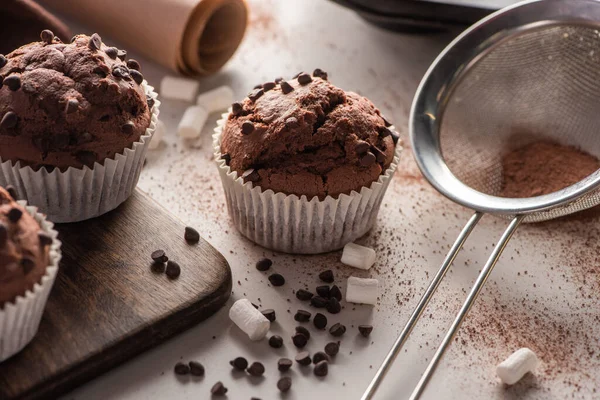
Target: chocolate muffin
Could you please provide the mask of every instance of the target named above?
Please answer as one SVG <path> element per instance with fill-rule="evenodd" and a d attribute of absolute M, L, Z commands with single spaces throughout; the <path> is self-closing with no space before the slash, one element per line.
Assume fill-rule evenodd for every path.
<path fill-rule="evenodd" d="M 52 242 L 52 238 L 42 231 L 35 219 L 21 206 L 14 201 L 7 191 L 0 187 L 0 310 L 8 302 L 13 302 L 17 296 L 23 295 L 41 280 L 49 263 L 49 247 Z"/>
<path fill-rule="evenodd" d="M 269 82 L 254 90 L 243 102 L 233 104 L 231 112 L 223 128 L 220 151 L 230 168 L 238 173 L 246 182 L 250 181 L 266 190 L 322 199 L 328 196 L 336 197 L 342 194 L 349 194 L 375 182 L 393 161 L 397 137 L 379 111 L 368 99 L 352 92 L 345 92 L 328 82 L 326 73 L 317 69 L 313 75 L 302 73 L 290 81 Z"/>
<path fill-rule="evenodd" d="M 150 108 L 142 85 L 143 77 L 138 63 L 134 60 L 125 61 L 126 52 L 103 44 L 99 35 L 76 35 L 70 44 L 63 43 L 47 29 L 41 33 L 41 41 L 25 45 L 5 56 L 0 55 L 0 160 L 5 161 L 20 162 L 22 166 L 28 165 L 37 170 L 42 167 L 57 168 L 63 171 L 70 167 L 80 168 L 84 166 L 93 167 L 95 162 L 102 164 L 106 158 L 113 158 L 137 141 L 149 126 L 151 118 Z"/>

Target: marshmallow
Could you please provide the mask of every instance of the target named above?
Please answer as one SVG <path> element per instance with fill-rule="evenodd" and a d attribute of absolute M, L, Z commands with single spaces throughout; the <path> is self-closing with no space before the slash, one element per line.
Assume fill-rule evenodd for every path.
<path fill-rule="evenodd" d="M 182 118 L 178 126 L 178 133 L 181 137 L 190 139 L 197 138 L 200 134 L 203 128 L 208 117 L 208 112 L 203 108 L 199 106 L 191 106 L 186 109 Z"/>
<path fill-rule="evenodd" d="M 344 247 L 341 259 L 342 263 L 359 269 L 368 270 L 375 262 L 376 254 L 374 250 L 370 248 L 366 247 L 353 243 L 347 243 Z"/>
<path fill-rule="evenodd" d="M 154 150 L 158 148 L 166 130 L 166 128 L 164 124 L 161 120 L 158 120 L 157 122 L 155 131 L 151 140 L 148 146 L 149 151 L 150 150 Z"/>
<path fill-rule="evenodd" d="M 514 384 L 520 380 L 523 376 L 529 372 L 533 372 L 539 363 L 539 361 L 535 353 L 528 348 L 521 348 L 512 354 L 505 360 L 497 366 L 496 373 L 503 383 L 510 385 Z"/>
<path fill-rule="evenodd" d="M 199 81 L 188 79 L 170 76 L 166 76 L 161 80 L 160 91 L 161 98 L 165 98 L 181 100 L 192 102 L 199 88 Z"/>
<path fill-rule="evenodd" d="M 256 341 L 263 339 L 266 335 L 270 327 L 270 322 L 261 312 L 256 309 L 248 299 L 240 299 L 234 303 L 229 312 L 229 317 L 240 329 L 246 333 L 251 340 Z"/>
<path fill-rule="evenodd" d="M 366 304 L 375 305 L 377 301 L 378 291 L 378 279 L 365 279 L 351 276 L 347 279 L 346 294 L 346 301 L 348 302 Z"/>
<path fill-rule="evenodd" d="M 228 86 L 221 86 L 217 88 L 200 94 L 197 98 L 196 104 L 202 107 L 208 111 L 208 113 L 212 113 L 216 111 L 220 111 L 225 110 L 234 102 L 234 94 L 232 89 Z"/>

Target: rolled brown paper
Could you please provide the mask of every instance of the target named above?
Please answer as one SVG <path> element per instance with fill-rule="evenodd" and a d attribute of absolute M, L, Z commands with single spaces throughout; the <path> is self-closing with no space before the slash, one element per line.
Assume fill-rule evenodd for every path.
<path fill-rule="evenodd" d="M 56 10 L 71 16 L 78 21 L 113 38 L 129 48 L 134 49 L 156 62 L 186 75 L 201 75 L 217 72 L 233 54 L 241 42 L 247 25 L 248 15 L 247 5 L 244 0 L 58 0 L 41 0 L 46 4 Z"/>

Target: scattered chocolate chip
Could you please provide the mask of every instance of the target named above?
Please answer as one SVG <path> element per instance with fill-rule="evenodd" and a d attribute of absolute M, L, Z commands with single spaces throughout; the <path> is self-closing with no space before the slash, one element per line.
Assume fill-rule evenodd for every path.
<path fill-rule="evenodd" d="M 223 384 L 221 381 L 219 381 L 213 385 L 211 389 L 211 394 L 215 396 L 225 396 L 228 390 Z"/>
<path fill-rule="evenodd" d="M 230 164 L 231 156 L 228 154 L 226 153 L 221 155 L 221 160 L 222 158 L 225 162 L 227 166 L 228 165 Z"/>
<path fill-rule="evenodd" d="M 96 161 L 96 155 L 94 152 L 88 151 L 80 151 L 76 153 L 76 159 L 80 162 L 85 165 L 90 166 Z"/>
<path fill-rule="evenodd" d="M 379 136 L 382 138 L 384 138 L 391 135 L 392 133 L 393 132 L 389 129 L 387 128 L 383 128 L 379 130 Z"/>
<path fill-rule="evenodd" d="M 91 142 L 93 139 L 92 135 L 88 132 L 83 132 L 76 140 L 77 144 L 85 144 Z"/>
<path fill-rule="evenodd" d="M 332 283 L 334 280 L 334 275 L 332 270 L 325 270 L 319 274 L 319 279 L 324 282 L 328 283 Z"/>
<path fill-rule="evenodd" d="M 337 285 L 333 285 L 330 290 L 330 296 L 331 298 L 335 298 L 338 302 L 342 300 L 342 295 L 341 291 Z"/>
<path fill-rule="evenodd" d="M 125 79 L 130 77 L 130 72 L 128 68 L 122 65 L 117 65 L 113 67 L 112 71 L 112 75 L 116 77 L 116 78 L 120 78 Z"/>
<path fill-rule="evenodd" d="M 65 111 L 64 109 L 65 114 L 69 114 L 73 113 L 77 111 L 79 107 L 80 102 L 76 99 L 68 99 L 68 100 L 65 106 Z"/>
<path fill-rule="evenodd" d="M 53 41 L 54 37 L 54 33 L 51 31 L 46 29 L 41 32 L 40 37 L 42 41 L 48 44 L 51 44 Z"/>
<path fill-rule="evenodd" d="M 327 72 L 324 71 L 319 68 L 318 68 L 313 71 L 313 75 L 314 77 L 318 77 L 324 80 L 327 80 L 328 76 Z"/>
<path fill-rule="evenodd" d="M 256 182 L 260 179 L 260 175 L 256 170 L 252 169 L 247 169 L 241 176 L 245 183 L 246 182 Z"/>
<path fill-rule="evenodd" d="M 311 298 L 310 303 L 313 306 L 317 308 L 322 308 L 326 307 L 327 303 L 328 303 L 328 299 L 325 298 L 320 296 L 315 296 Z"/>
<path fill-rule="evenodd" d="M 283 94 L 288 94 L 294 90 L 293 86 L 286 81 L 282 81 L 280 84 L 281 89 Z"/>
<path fill-rule="evenodd" d="M 205 370 L 204 366 L 200 363 L 196 361 L 190 361 L 189 364 L 191 375 L 196 376 L 204 376 L 205 372 Z"/>
<path fill-rule="evenodd" d="M 312 80 L 311 76 L 308 74 L 300 74 L 297 79 L 300 85 L 304 85 L 308 84 L 313 81 Z"/>
<path fill-rule="evenodd" d="M 278 77 L 274 79 L 274 82 L 277 84 L 284 80 L 284 78 L 282 77 Z"/>
<path fill-rule="evenodd" d="M 328 322 L 326 316 L 320 313 L 318 313 L 314 316 L 313 321 L 313 323 L 316 328 L 322 330 L 326 328 Z"/>
<path fill-rule="evenodd" d="M 297 79 L 300 75 L 304 74 L 303 70 L 302 72 L 301 70 L 300 72 L 293 76 L 292 79 Z"/>
<path fill-rule="evenodd" d="M 5 225 L 1 222 L 0 223 L 0 248 L 4 246 L 7 242 L 8 238 L 8 231 Z"/>
<path fill-rule="evenodd" d="M 331 327 L 329 331 L 332 336 L 337 337 L 341 336 L 346 332 L 346 328 L 343 324 L 339 323 L 336 323 Z"/>
<path fill-rule="evenodd" d="M 371 152 L 375 154 L 376 160 L 379 163 L 383 163 L 386 161 L 386 157 L 385 153 L 375 146 L 372 146 L 371 148 Z"/>
<path fill-rule="evenodd" d="M 10 209 L 7 215 L 8 219 L 11 223 L 17 223 L 21 218 L 23 214 L 23 212 L 19 209 L 15 207 L 14 207 Z"/>
<path fill-rule="evenodd" d="M 269 275 L 268 279 L 272 285 L 276 287 L 283 286 L 285 283 L 285 278 L 280 274 L 276 273 Z"/>
<path fill-rule="evenodd" d="M 105 49 L 105 53 L 112 59 L 116 59 L 117 58 L 118 50 L 117 48 L 113 47 L 109 47 Z"/>
<path fill-rule="evenodd" d="M 358 329 L 360 333 L 363 337 L 368 337 L 371 333 L 373 330 L 373 326 L 371 325 L 360 325 L 359 324 Z"/>
<path fill-rule="evenodd" d="M 255 128 L 254 124 L 250 121 L 246 121 L 242 124 L 241 129 L 242 134 L 247 135 L 251 134 L 255 129 Z"/>
<path fill-rule="evenodd" d="M 4 67 L 7 63 L 8 61 L 6 57 L 4 55 L 0 54 L 0 68 Z"/>
<path fill-rule="evenodd" d="M 387 120 L 387 118 L 383 115 L 381 114 L 380 116 L 383 120 L 386 128 L 387 127 L 393 126 L 392 125 L 392 123 Z"/>
<path fill-rule="evenodd" d="M 141 70 L 141 67 L 139 63 L 134 59 L 131 59 L 127 60 L 126 64 L 129 69 L 131 69 L 139 71 Z"/>
<path fill-rule="evenodd" d="M 118 58 L 123 61 L 126 59 L 127 55 L 127 51 L 123 50 L 118 50 L 117 55 Z"/>
<path fill-rule="evenodd" d="M 326 307 L 327 311 L 331 313 L 332 314 L 336 314 L 340 312 L 341 310 L 341 306 L 339 302 L 336 298 L 332 297 L 333 298 L 330 298 L 328 303 Z"/>
<path fill-rule="evenodd" d="M 283 358 L 279 359 L 277 364 L 278 366 L 278 370 L 282 372 L 288 371 L 291 367 L 293 363 L 292 360 L 291 360 L 287 358 Z"/>
<path fill-rule="evenodd" d="M 18 121 L 18 119 L 17 114 L 11 111 L 7 111 L 4 115 L 0 121 L 0 128 L 4 128 L 6 129 L 13 128 L 17 125 Z"/>
<path fill-rule="evenodd" d="M 260 259 L 256 264 L 256 269 L 260 271 L 265 271 L 269 270 L 273 263 L 269 258 L 262 258 L 264 259 Z"/>
<path fill-rule="evenodd" d="M 256 89 L 249 93 L 248 96 L 249 99 L 254 102 L 260 98 L 264 93 L 264 91 L 261 87 L 260 89 Z"/>
<path fill-rule="evenodd" d="M 324 285 L 316 287 L 316 293 L 320 296 L 324 298 L 329 298 L 330 296 L 330 287 L 327 285 Z"/>
<path fill-rule="evenodd" d="M 259 362 L 253 362 L 247 370 L 248 373 L 252 376 L 259 377 L 263 375 L 265 371 L 265 368 L 263 364 Z"/>
<path fill-rule="evenodd" d="M 296 333 L 302 334 L 303 335 L 308 339 L 310 339 L 311 335 L 309 330 L 303 326 L 296 326 L 295 329 Z"/>
<path fill-rule="evenodd" d="M 129 71 L 129 73 L 133 80 L 139 85 L 141 85 L 143 82 L 144 78 L 142 74 L 138 71 L 134 69 L 133 69 Z"/>
<path fill-rule="evenodd" d="M 376 163 L 376 158 L 374 154 L 370 152 L 368 152 L 363 156 L 362 156 L 360 160 L 360 164 L 365 167 L 371 166 L 372 165 Z"/>
<path fill-rule="evenodd" d="M 25 257 L 21 259 L 21 266 L 25 275 L 28 275 L 35 267 L 35 261 L 29 258 Z"/>
<path fill-rule="evenodd" d="M 102 41 L 101 36 L 96 33 L 95 33 L 91 35 L 90 40 L 88 45 L 91 50 L 97 50 L 101 49 Z"/>
<path fill-rule="evenodd" d="M 285 120 L 285 126 L 288 128 L 294 128 L 300 125 L 297 118 L 293 117 L 290 117 Z"/>
<path fill-rule="evenodd" d="M 190 373 L 190 369 L 189 365 L 185 364 L 181 362 L 179 362 L 175 365 L 174 370 L 174 372 L 178 375 L 186 375 Z"/>
<path fill-rule="evenodd" d="M 155 101 L 151 96 L 147 95 L 146 98 L 149 109 L 152 109 L 155 103 Z"/>
<path fill-rule="evenodd" d="M 230 361 L 230 365 L 236 369 L 239 370 L 244 371 L 248 366 L 248 361 L 243 357 L 238 357 L 233 360 Z"/>
<path fill-rule="evenodd" d="M 339 353 L 339 342 L 329 342 L 331 343 L 327 343 L 324 349 L 326 354 L 330 356 L 331 357 L 333 357 Z"/>
<path fill-rule="evenodd" d="M 39 231 L 38 234 L 39 241 L 41 246 L 44 247 L 48 246 L 52 244 L 53 240 L 52 236 L 51 236 L 47 233 L 43 231 Z"/>
<path fill-rule="evenodd" d="M 291 388 L 292 384 L 292 380 L 289 376 L 285 376 L 281 378 L 280 378 L 277 383 L 277 388 L 283 393 L 288 392 Z"/>
<path fill-rule="evenodd" d="M 15 187 L 11 185 L 7 185 L 5 188 L 5 189 L 11 197 L 14 200 L 18 200 L 18 194 Z"/>
<path fill-rule="evenodd" d="M 365 141 L 360 140 L 357 144 L 355 148 L 357 154 L 360 155 L 365 154 L 370 148 L 371 147 L 369 143 Z"/>
<path fill-rule="evenodd" d="M 266 309 L 262 311 L 262 313 L 270 322 L 274 322 L 276 319 L 276 314 L 274 310 L 272 309 Z"/>
<path fill-rule="evenodd" d="M 295 359 L 298 364 L 305 366 L 310 365 L 312 361 L 309 352 L 305 351 L 302 351 L 296 355 Z"/>
<path fill-rule="evenodd" d="M 243 106 L 241 103 L 237 102 L 232 104 L 232 113 L 235 117 L 236 116 L 240 115 L 243 111 Z"/>
<path fill-rule="evenodd" d="M 307 345 L 308 339 L 305 335 L 304 335 L 300 333 L 297 333 L 292 336 L 292 341 L 294 345 L 298 348 L 302 348 Z"/>
<path fill-rule="evenodd" d="M 152 272 L 159 274 L 161 274 L 165 272 L 166 267 L 164 262 L 159 262 L 155 261 L 151 264 L 151 268 Z"/>
<path fill-rule="evenodd" d="M 151 255 L 152 260 L 156 262 L 160 262 L 164 263 L 168 261 L 168 257 L 166 255 L 164 250 L 159 249 L 152 252 Z"/>
<path fill-rule="evenodd" d="M 20 89 L 21 85 L 21 80 L 19 76 L 15 75 L 11 75 L 3 79 L 3 85 L 8 87 L 11 91 L 16 91 Z"/>
<path fill-rule="evenodd" d="M 277 335 L 274 335 L 270 337 L 268 342 L 269 344 L 272 348 L 281 348 L 283 345 L 283 339 L 281 336 Z"/>
<path fill-rule="evenodd" d="M 296 291 L 296 296 L 299 300 L 304 301 L 310 300 L 314 295 L 314 294 L 304 289 L 298 289 L 300 290 Z"/>
<path fill-rule="evenodd" d="M 94 68 L 92 72 L 98 75 L 103 78 L 105 78 L 107 75 L 109 71 L 108 67 L 105 65 L 101 65 L 94 67 Z M 102 81 L 102 84 L 108 84 L 108 82 L 106 82 Z"/>
<path fill-rule="evenodd" d="M 179 264 L 173 261 L 169 260 L 167 263 L 166 272 L 167 277 L 170 279 L 175 279 L 179 277 L 181 272 L 181 268 L 180 268 Z"/>
<path fill-rule="evenodd" d="M 320 362 L 324 360 L 328 362 L 328 364 L 331 360 L 330 358 L 325 352 L 319 351 L 314 354 L 312 360 L 314 364 L 318 364 Z"/>
<path fill-rule="evenodd" d="M 299 322 L 307 322 L 310 320 L 311 314 L 310 312 L 303 310 L 298 310 L 295 315 L 293 319 Z"/>
<path fill-rule="evenodd" d="M 274 82 L 268 82 L 264 84 L 263 85 L 262 87 L 265 92 L 269 91 L 276 87 L 276 83 Z"/>
<path fill-rule="evenodd" d="M 392 130 L 391 135 L 394 145 L 398 145 L 396 144 L 398 143 L 400 138 L 398 133 Z"/>
<path fill-rule="evenodd" d="M 184 238 L 188 244 L 195 244 L 199 242 L 200 240 L 200 235 L 198 231 L 191 227 L 187 226 L 186 225 L 184 234 Z"/>
<path fill-rule="evenodd" d="M 121 126 L 121 131 L 126 134 L 129 135 L 133 133 L 134 131 L 135 125 L 133 121 L 127 121 L 126 123 Z"/>
<path fill-rule="evenodd" d="M 322 360 L 316 364 L 315 365 L 313 372 L 314 372 L 315 376 L 322 377 L 326 376 L 328 373 L 328 363 L 326 360 Z"/>

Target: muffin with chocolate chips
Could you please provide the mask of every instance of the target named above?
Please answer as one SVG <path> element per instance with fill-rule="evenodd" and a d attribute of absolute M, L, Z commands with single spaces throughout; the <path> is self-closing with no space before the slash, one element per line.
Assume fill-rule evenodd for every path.
<path fill-rule="evenodd" d="M 396 166 L 395 159 L 398 136 L 389 123 L 369 100 L 353 92 L 346 92 L 329 83 L 325 72 L 318 69 L 312 74 L 301 73 L 289 81 L 280 79 L 258 86 L 241 102 L 235 103 L 215 136 L 215 152 L 220 168 L 230 212 L 236 224 L 242 233 L 263 246 L 288 252 L 303 253 L 317 253 L 336 249 L 361 236 L 372 227 L 383 195 Z"/>
<path fill-rule="evenodd" d="M 0 184 L 14 184 L 20 195 L 39 207 L 57 222 L 69 222 L 97 216 L 115 207 L 127 197 L 131 188 L 118 186 L 135 184 L 153 128 L 153 121 L 158 113 L 156 97 L 151 87 L 146 86 L 138 61 L 126 59 L 126 52 L 104 44 L 98 34 L 74 36 L 70 44 L 63 43 L 47 30 L 42 32 L 40 41 L 23 46 L 7 55 L 0 55 L 0 163 L 10 164 L 13 174 L 0 174 Z M 83 204 L 74 204 L 73 191 L 93 194 L 94 199 L 83 199 Z M 116 197 L 110 194 L 96 193 L 103 188 L 127 194 Z M 93 202 L 101 198 L 111 203 L 84 204 L 89 200 Z M 53 183 L 59 180 L 76 186 L 63 185 L 59 188 Z M 47 179 L 50 174 L 53 181 L 43 185 L 39 180 Z M 24 173 L 28 176 L 24 180 L 14 178 Z M 106 179 L 113 179 L 117 187 L 112 187 Z M 40 186 L 49 190 L 44 193 L 37 193 Z M 89 184 L 85 189 L 80 184 Z"/>
<path fill-rule="evenodd" d="M 43 309 L 57 272 L 60 255 L 60 243 L 56 239 L 57 234 L 41 214 L 37 213 L 35 209 L 16 202 L 8 192 L 0 187 L 0 328 L 0 362 L 16 353 L 28 343 L 34 335 L 42 315 Z"/>

